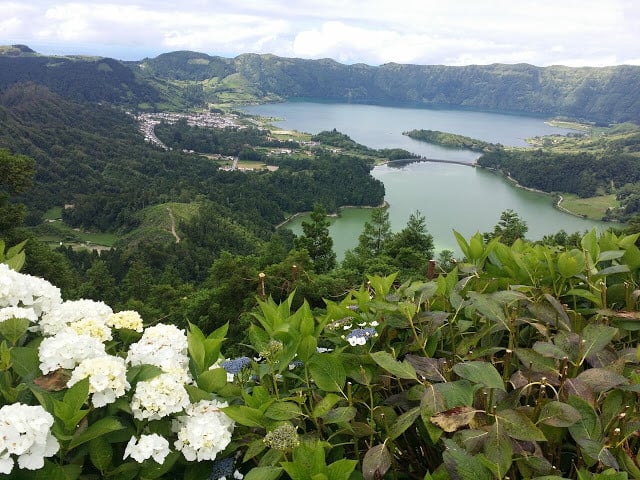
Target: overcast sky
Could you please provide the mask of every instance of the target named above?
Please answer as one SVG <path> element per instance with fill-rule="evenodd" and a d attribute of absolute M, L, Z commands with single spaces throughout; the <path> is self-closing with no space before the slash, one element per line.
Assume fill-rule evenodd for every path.
<path fill-rule="evenodd" d="M 342 63 L 378 65 L 389 62 L 456 65 L 524 62 L 541 66 L 560 64 L 572 66 L 640 65 L 640 2 L 636 0 L 252 0 L 136 0 L 126 1 L 0 0 L 0 44 L 26 44 L 38 52 L 48 54 L 89 54 L 134 61 L 174 50 L 191 50 L 228 57 L 250 52 L 302 58 L 332 58 Z"/>

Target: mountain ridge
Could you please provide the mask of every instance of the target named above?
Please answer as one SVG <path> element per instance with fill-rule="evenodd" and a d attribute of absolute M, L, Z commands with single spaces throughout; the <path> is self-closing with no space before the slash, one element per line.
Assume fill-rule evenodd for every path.
<path fill-rule="evenodd" d="M 202 108 L 211 105 L 273 101 L 297 98 L 313 98 L 341 102 L 407 105 L 421 107 L 452 107 L 548 116 L 562 116 L 603 123 L 640 122 L 640 66 L 580 67 L 554 66 L 540 67 L 524 63 L 456 66 L 388 63 L 379 66 L 342 64 L 332 59 L 317 60 L 248 53 L 229 58 L 191 51 L 170 52 L 137 61 L 121 61 L 102 57 L 46 56 L 37 54 L 24 45 L 20 54 L 3 54 L 7 49 L 0 46 L 0 89 L 27 79 L 45 84 L 60 94 L 90 101 L 104 101 L 141 109 L 175 109 Z"/>

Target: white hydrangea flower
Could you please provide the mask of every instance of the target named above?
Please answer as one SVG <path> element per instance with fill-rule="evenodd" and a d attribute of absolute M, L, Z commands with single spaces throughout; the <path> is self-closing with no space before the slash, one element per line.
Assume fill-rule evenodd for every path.
<path fill-rule="evenodd" d="M 85 359 L 104 356 L 106 355 L 105 346 L 96 338 L 85 335 L 77 335 L 71 332 L 62 332 L 52 337 L 48 337 L 44 338 L 39 347 L 40 369 L 44 375 L 60 368 L 69 369 L 73 369 L 81 362 Z"/>
<path fill-rule="evenodd" d="M 54 421 L 53 417 L 40 406 L 30 406 L 18 403 L 14 403 L 0 408 L 0 463 L 0 473 L 8 474 L 13 470 L 14 460 L 10 455 L 16 455 L 18 464 L 21 469 L 37 470 L 44 466 L 44 457 L 49 457 L 55 454 L 59 448 L 59 443 L 50 431 Z"/>
<path fill-rule="evenodd" d="M 38 322 L 38 317 L 35 311 L 32 307 L 24 308 L 26 307 L 21 307 L 9 306 L 11 307 L 0 308 L 0 322 L 4 322 L 6 320 L 14 318 L 26 319 L 32 322 Z"/>
<path fill-rule="evenodd" d="M 217 454 L 225 449 L 231 440 L 235 422 L 220 409 L 226 407 L 227 403 L 214 400 L 203 400 L 186 409 L 186 415 L 179 416 L 173 423 L 172 429 L 176 432 L 178 438 L 173 445 L 184 454 L 185 460 L 192 461 L 214 460 Z"/>
<path fill-rule="evenodd" d="M 84 321 L 91 320 L 91 331 L 95 330 L 95 325 L 102 324 L 105 329 L 109 330 L 109 337 L 111 333 L 107 326 L 107 320 L 113 312 L 111 308 L 104 303 L 85 299 L 73 301 L 66 301 L 45 312 L 40 322 L 40 326 L 43 334 L 51 336 L 56 334 L 77 323 L 81 323 Z M 80 326 L 78 329 L 87 328 Z"/>
<path fill-rule="evenodd" d="M 146 328 L 141 339 L 140 339 L 138 343 L 155 345 L 157 347 L 170 347 L 176 351 L 186 354 L 188 346 L 187 337 L 184 330 L 170 324 L 159 324 Z"/>
<path fill-rule="evenodd" d="M 127 356 L 127 363 L 133 366 L 145 364 L 153 365 L 162 369 L 165 373 L 169 373 L 184 383 L 192 383 L 193 380 L 189 371 L 189 358 L 187 354 L 187 337 L 183 330 L 171 325 L 158 324 L 145 330 L 140 340 L 130 345 Z"/>
<path fill-rule="evenodd" d="M 189 398 L 183 382 L 172 375 L 164 372 L 148 381 L 138 382 L 130 404 L 132 411 L 134 417 L 139 420 L 146 419 L 153 420 L 162 418 L 173 413 L 180 412 L 189 405 Z"/>
<path fill-rule="evenodd" d="M 87 335 L 96 338 L 102 342 L 112 340 L 112 333 L 110 328 L 100 320 L 95 318 L 84 318 L 70 324 L 67 328 L 63 329 L 63 331 L 71 331 L 78 335 Z"/>
<path fill-rule="evenodd" d="M 111 314 L 107 320 L 107 326 L 118 329 L 127 329 L 134 330 L 140 333 L 143 332 L 143 322 L 139 313 L 130 309 L 129 311 L 123 311 Z"/>
<path fill-rule="evenodd" d="M 119 397 L 123 396 L 130 386 L 126 378 L 126 365 L 123 358 L 108 355 L 106 356 L 96 357 L 83 360 L 73 371 L 71 377 L 67 383 L 68 388 L 72 386 L 83 379 L 89 377 L 89 391 L 92 395 L 92 402 L 94 406 L 98 408 L 114 402 Z"/>
<path fill-rule="evenodd" d="M 131 437 L 126 447 L 123 459 L 127 459 L 130 456 L 139 463 L 140 463 L 149 458 L 153 458 L 154 461 L 159 464 L 163 464 L 166 457 L 170 452 L 168 440 L 156 433 L 148 435 L 141 435 L 139 439 L 134 436 Z"/>
<path fill-rule="evenodd" d="M 38 317 L 42 312 L 51 310 L 54 306 L 62 302 L 60 290 L 47 281 L 43 279 L 29 275 L 19 273 L 11 269 L 5 264 L 0 264 L 0 307 L 32 307 Z"/>

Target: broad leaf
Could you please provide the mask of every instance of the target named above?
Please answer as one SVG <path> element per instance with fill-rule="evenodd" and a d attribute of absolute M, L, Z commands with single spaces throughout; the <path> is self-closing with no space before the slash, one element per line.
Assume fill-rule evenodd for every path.
<path fill-rule="evenodd" d="M 99 420 L 92 424 L 84 431 L 80 434 L 74 437 L 71 441 L 68 448 L 72 449 L 84 443 L 112 432 L 127 428 L 119 420 L 113 417 L 107 417 Z"/>
<path fill-rule="evenodd" d="M 490 362 L 473 361 L 469 362 L 458 363 L 454 365 L 453 370 L 457 375 L 472 382 L 481 384 L 487 388 L 494 388 L 506 391 L 503 380 L 496 368 Z"/>
<path fill-rule="evenodd" d="M 407 361 L 399 362 L 390 354 L 384 351 L 379 351 L 370 354 L 371 358 L 381 367 L 396 377 L 404 379 L 417 379 L 415 370 L 411 364 Z"/>
<path fill-rule="evenodd" d="M 318 356 L 311 357 L 309 364 L 309 370 L 314 381 L 319 388 L 327 392 L 341 392 L 346 381 L 346 376 L 345 369 L 337 358 L 331 355 L 326 355 Z"/>
<path fill-rule="evenodd" d="M 362 467 L 362 474 L 365 480 L 378 480 L 384 477 L 391 465 L 391 455 L 385 444 L 381 444 L 371 447 L 365 454 Z"/>
<path fill-rule="evenodd" d="M 399 416 L 396 420 L 391 426 L 389 430 L 389 435 L 392 440 L 398 437 L 414 424 L 415 420 L 420 416 L 420 407 L 416 407 Z"/>
<path fill-rule="evenodd" d="M 432 416 L 430 420 L 431 422 L 439 427 L 446 432 L 454 432 L 462 427 L 466 427 L 474 419 L 477 410 L 471 407 L 465 406 L 460 406 L 444 411 Z"/>
<path fill-rule="evenodd" d="M 446 438 L 444 442 L 446 449 L 443 453 L 443 458 L 445 466 L 450 478 L 456 480 L 493 480 L 494 476 L 490 470 L 482 464 L 480 460 L 459 447 L 456 443 Z"/>
<path fill-rule="evenodd" d="M 581 418 L 580 412 L 570 405 L 566 403 L 556 401 L 552 401 L 545 404 L 540 411 L 537 422 L 556 427 L 568 427 L 578 422 Z"/>
<path fill-rule="evenodd" d="M 495 415 L 495 422 L 498 423 L 500 428 L 504 429 L 507 435 L 517 440 L 532 441 L 546 441 L 546 438 L 541 430 L 537 428 L 528 416 L 519 410 L 508 409 L 498 411 Z"/>

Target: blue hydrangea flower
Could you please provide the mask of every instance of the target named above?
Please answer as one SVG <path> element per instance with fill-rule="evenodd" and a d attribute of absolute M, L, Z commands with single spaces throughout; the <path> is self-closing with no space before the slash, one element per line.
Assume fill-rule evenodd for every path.
<path fill-rule="evenodd" d="M 366 341 L 370 338 L 374 337 L 378 334 L 374 328 L 358 328 L 351 331 L 345 338 L 351 346 L 361 345 L 365 345 Z"/>
<path fill-rule="evenodd" d="M 234 375 L 239 373 L 242 369 L 246 367 L 251 363 L 251 359 L 245 356 L 240 357 L 222 362 L 221 366 L 225 369 L 226 372 Z"/>

